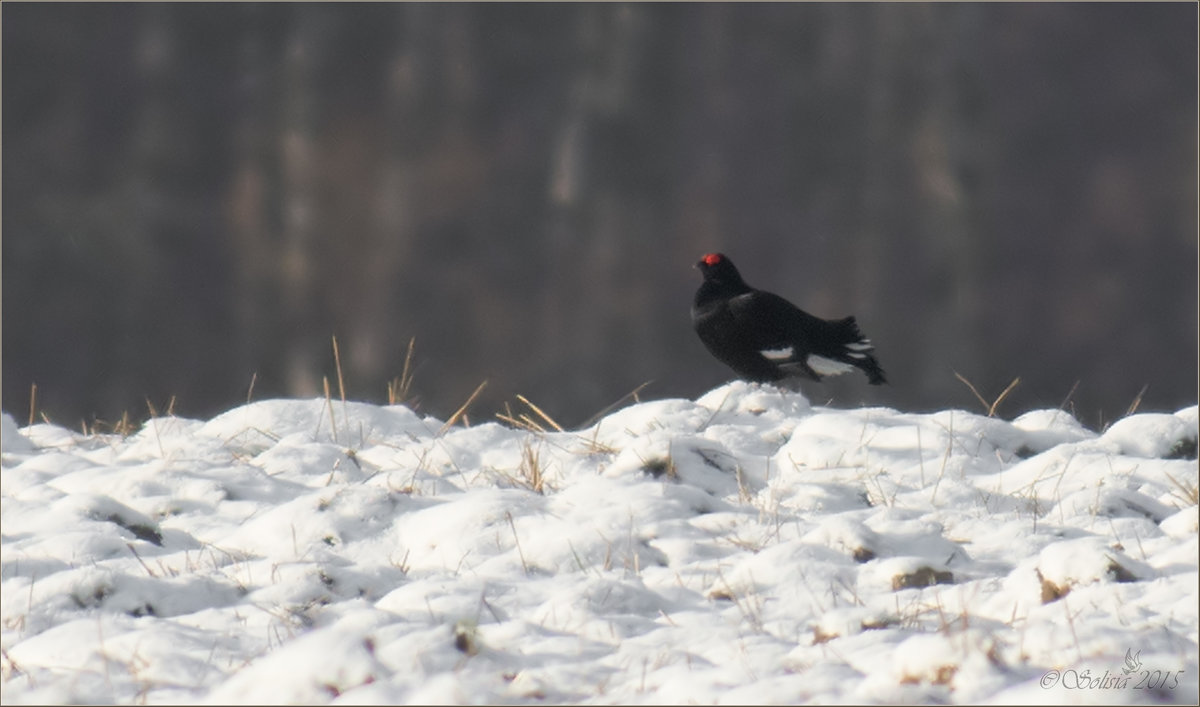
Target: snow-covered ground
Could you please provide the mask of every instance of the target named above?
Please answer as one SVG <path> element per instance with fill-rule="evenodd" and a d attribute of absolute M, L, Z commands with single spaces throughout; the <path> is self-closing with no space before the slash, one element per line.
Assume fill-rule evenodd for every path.
<path fill-rule="evenodd" d="M 158 417 L 129 437 L 84 434 L 44 423 L 20 429 L 5 414 L 2 433 L 2 694 L 4 703 L 562 703 L 1197 702 L 1198 642 L 1197 409 L 1126 417 L 1099 434 L 1059 410 L 1033 411 L 1010 422 L 957 410 L 928 414 L 813 407 L 800 395 L 734 382 L 693 401 L 676 399 L 632 404 L 582 431 L 544 432 L 489 423 L 454 427 L 403 408 L 319 400 L 271 400 L 247 404 L 208 421 Z"/>

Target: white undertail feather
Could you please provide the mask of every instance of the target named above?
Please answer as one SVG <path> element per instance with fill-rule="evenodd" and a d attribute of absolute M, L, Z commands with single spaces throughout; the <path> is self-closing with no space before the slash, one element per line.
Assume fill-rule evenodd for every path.
<path fill-rule="evenodd" d="M 855 351 L 869 351 L 873 349 L 873 347 L 869 339 L 863 339 L 863 340 L 846 344 L 846 348 Z"/>
<path fill-rule="evenodd" d="M 813 354 L 807 358 L 807 365 L 821 375 L 826 375 L 830 376 L 843 374 L 853 370 L 854 366 L 848 363 L 838 361 Z"/>

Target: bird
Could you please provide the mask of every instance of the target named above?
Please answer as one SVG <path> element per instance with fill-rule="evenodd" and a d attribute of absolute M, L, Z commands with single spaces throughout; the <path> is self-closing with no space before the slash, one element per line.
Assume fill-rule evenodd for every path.
<path fill-rule="evenodd" d="M 731 368 L 741 378 L 750 382 L 767 383 L 798 389 L 800 380 L 821 381 L 822 377 L 847 373 L 857 368 L 866 375 L 869 384 L 879 385 L 887 382 L 884 372 L 873 354 L 874 346 L 861 333 L 854 316 L 828 321 L 807 313 L 778 295 L 751 287 L 744 280 L 731 260 L 722 253 L 715 252 L 704 255 L 696 265 L 704 279 L 696 293 L 691 312 L 694 329 L 702 342 L 713 356 Z"/>

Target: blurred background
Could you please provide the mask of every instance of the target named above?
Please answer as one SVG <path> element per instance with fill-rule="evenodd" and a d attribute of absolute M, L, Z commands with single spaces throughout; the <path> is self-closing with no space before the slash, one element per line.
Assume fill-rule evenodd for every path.
<path fill-rule="evenodd" d="M 68 427 L 147 415 L 148 405 L 205 418 L 254 397 L 319 395 L 326 375 L 337 392 L 331 337 L 337 335 L 348 396 L 383 403 L 415 337 L 412 391 L 421 410 L 446 418 L 486 379 L 470 417 L 484 421 L 521 393 L 565 425 L 577 425 L 647 381 L 640 398 L 694 397 L 731 378 L 691 331 L 689 307 L 700 278 L 692 266 L 706 250 L 726 251 L 751 284 L 779 293 L 820 317 L 857 316 L 893 384 L 869 388 L 861 375 L 805 388 L 815 403 L 888 405 L 906 410 L 983 409 L 958 372 L 990 402 L 1020 376 L 997 413 L 1010 418 L 1028 409 L 1065 406 L 1091 427 L 1103 426 L 1133 406 L 1171 411 L 1197 401 L 1197 6 L 1193 3 L 401 4 L 3 3 L 3 407 L 24 422 L 35 382 L 38 412 Z"/>

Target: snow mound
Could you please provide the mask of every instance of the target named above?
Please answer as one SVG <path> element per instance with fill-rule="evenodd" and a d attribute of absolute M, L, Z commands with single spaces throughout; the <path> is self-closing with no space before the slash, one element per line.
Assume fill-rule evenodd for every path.
<path fill-rule="evenodd" d="M 1194 418 L 1190 423 L 1182 416 L 1163 414 L 1146 413 L 1125 418 L 1115 422 L 1100 438 L 1116 445 L 1123 455 L 1153 459 L 1160 458 L 1170 459 L 1187 458 L 1195 459 L 1197 446 L 1197 426 Z"/>
<path fill-rule="evenodd" d="M 30 440 L 21 434 L 17 425 L 12 416 L 4 412 L 0 417 L 0 452 L 10 453 L 25 453 L 33 450 L 34 446 Z"/>
<path fill-rule="evenodd" d="M 1198 648 L 1197 409 L 1131 415 L 1097 434 L 1061 410 L 1032 411 L 1010 422 L 958 410 L 916 415 L 885 408 L 843 410 L 814 406 L 800 394 L 736 381 L 692 400 L 650 400 L 615 411 L 584 430 L 543 433 L 496 424 L 451 425 L 400 406 L 319 400 L 265 400 L 238 407 L 207 421 L 157 417 L 130 436 L 81 434 L 49 423 L 24 428 L 4 414 L 1 475 L 0 696 L 5 703 L 589 703 L 1195 702 Z"/>

